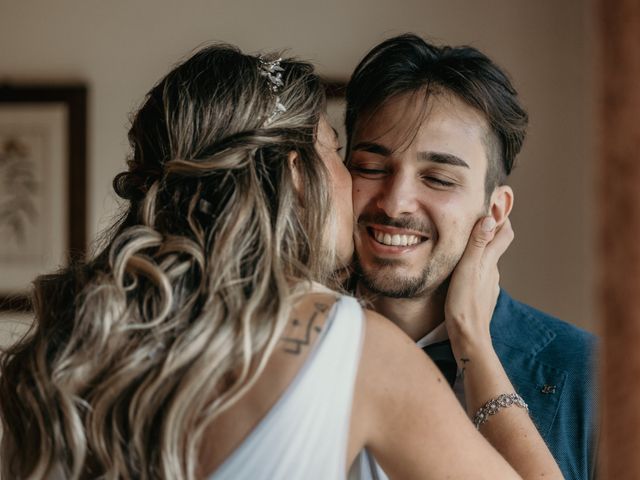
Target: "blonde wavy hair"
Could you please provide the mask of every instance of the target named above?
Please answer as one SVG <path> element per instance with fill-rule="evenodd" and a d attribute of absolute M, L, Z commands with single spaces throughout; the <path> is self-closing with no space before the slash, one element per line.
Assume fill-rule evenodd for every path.
<path fill-rule="evenodd" d="M 323 231 L 331 221 L 328 174 L 314 147 L 318 123 L 325 106 L 324 90 L 311 65 L 290 59 L 282 60 L 284 86 L 278 94 L 286 109 L 269 122 L 276 101 L 267 79 L 259 73 L 259 60 L 225 44 L 202 48 L 170 72 L 149 93 L 133 120 L 129 135 L 132 151 L 127 170 L 113 180 L 116 193 L 130 202 L 127 210 L 112 230 L 107 244 L 89 261 L 35 279 L 33 300 L 36 322 L 29 336 L 1 355 L 0 410 L 2 421 L 2 478 L 43 478 L 55 471 L 66 478 L 195 478 L 204 427 L 247 391 L 269 357 L 287 320 L 296 286 L 308 281 L 329 282 L 336 255 L 323 247 Z M 288 162 L 289 152 L 297 152 L 304 189 L 295 190 Z"/>

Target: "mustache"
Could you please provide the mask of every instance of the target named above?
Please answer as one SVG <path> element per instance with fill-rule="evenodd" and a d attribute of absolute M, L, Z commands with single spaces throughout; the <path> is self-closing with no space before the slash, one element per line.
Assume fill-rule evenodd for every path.
<path fill-rule="evenodd" d="M 378 224 L 403 229 L 412 230 L 420 233 L 428 237 L 432 237 L 433 229 L 429 223 L 413 217 L 406 217 L 394 218 L 388 217 L 384 212 L 373 212 L 371 213 L 364 213 L 359 216 L 356 222 L 360 225 L 365 224 Z"/>

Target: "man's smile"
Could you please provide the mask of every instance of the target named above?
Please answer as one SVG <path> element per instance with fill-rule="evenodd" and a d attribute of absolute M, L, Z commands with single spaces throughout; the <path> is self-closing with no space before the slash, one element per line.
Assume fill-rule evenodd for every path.
<path fill-rule="evenodd" d="M 379 254 L 400 254 L 409 252 L 414 250 L 430 239 L 426 235 L 416 231 L 376 224 L 364 226 L 367 233 L 368 243 L 373 252 Z"/>
<path fill-rule="evenodd" d="M 393 246 L 409 246 L 414 245 L 420 242 L 420 237 L 414 235 L 396 234 L 392 235 L 376 229 L 371 229 L 371 232 L 376 240 L 380 243 L 384 245 Z"/>

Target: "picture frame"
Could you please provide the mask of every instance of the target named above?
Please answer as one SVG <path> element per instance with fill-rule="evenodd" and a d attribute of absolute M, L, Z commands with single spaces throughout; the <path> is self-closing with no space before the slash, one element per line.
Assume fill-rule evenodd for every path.
<path fill-rule="evenodd" d="M 56 270 L 74 260 L 83 258 L 86 247 L 86 211 L 87 87 L 81 84 L 65 85 L 0 85 L 0 310 L 30 311 L 29 293 L 31 282 L 38 275 Z"/>

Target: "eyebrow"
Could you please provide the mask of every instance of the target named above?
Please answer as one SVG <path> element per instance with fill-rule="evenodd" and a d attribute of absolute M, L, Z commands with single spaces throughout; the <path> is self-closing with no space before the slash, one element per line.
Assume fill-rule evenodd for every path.
<path fill-rule="evenodd" d="M 391 150 L 384 146 L 376 143 L 370 142 L 362 142 L 358 144 L 352 149 L 355 151 L 363 151 L 383 156 L 391 156 Z"/>
<path fill-rule="evenodd" d="M 423 151 L 418 153 L 418 159 L 422 161 L 428 161 L 436 163 L 462 167 L 469 169 L 470 168 L 467 162 L 460 158 L 454 155 L 441 152 Z M 363 151 L 387 157 L 391 155 L 392 151 L 383 145 L 372 142 L 361 142 L 354 147 L 353 151 Z"/>
<path fill-rule="evenodd" d="M 460 158 L 454 155 L 446 153 L 438 152 L 425 151 L 421 152 L 418 152 L 418 160 L 428 161 L 436 163 L 462 167 L 469 169 L 470 168 L 467 162 Z"/>

